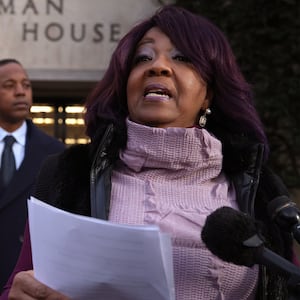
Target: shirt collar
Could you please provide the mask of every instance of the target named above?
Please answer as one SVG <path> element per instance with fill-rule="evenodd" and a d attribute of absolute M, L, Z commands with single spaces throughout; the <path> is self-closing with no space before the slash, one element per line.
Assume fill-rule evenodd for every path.
<path fill-rule="evenodd" d="M 0 141 L 4 141 L 3 140 L 6 135 L 13 135 L 16 140 L 16 142 L 23 146 L 25 146 L 26 140 L 27 124 L 25 120 L 22 125 L 16 130 L 13 132 L 8 132 L 4 130 L 4 129 L 0 127 Z"/>

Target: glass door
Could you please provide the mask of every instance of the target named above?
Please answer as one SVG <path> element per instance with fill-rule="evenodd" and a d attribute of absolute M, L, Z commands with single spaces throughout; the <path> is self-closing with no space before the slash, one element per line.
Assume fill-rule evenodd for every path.
<path fill-rule="evenodd" d="M 50 135 L 57 138 L 63 142 L 67 145 L 89 143 L 89 138 L 85 134 L 85 129 L 83 117 L 84 107 L 80 105 L 76 104 L 61 105 L 45 104 L 40 103 L 32 106 L 31 111 L 31 117 L 34 124 L 35 124 L 45 132 Z"/>

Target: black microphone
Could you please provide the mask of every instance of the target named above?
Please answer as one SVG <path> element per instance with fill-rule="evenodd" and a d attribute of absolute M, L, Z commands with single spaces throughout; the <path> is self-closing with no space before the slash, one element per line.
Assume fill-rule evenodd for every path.
<path fill-rule="evenodd" d="M 283 230 L 292 234 L 296 241 L 300 244 L 300 212 L 295 203 L 291 201 L 288 190 L 279 176 L 274 173 L 271 169 L 264 167 L 260 181 L 260 185 L 263 189 L 266 198 L 270 200 L 267 207 L 267 211 L 270 218 Z"/>
<path fill-rule="evenodd" d="M 288 279 L 288 284 L 292 287 L 300 287 L 300 269 L 290 262 L 264 246 L 264 240 L 259 227 L 259 223 L 248 215 L 228 207 L 221 207 L 208 216 L 201 234 L 201 238 L 211 252 L 223 260 L 227 262 L 250 267 L 256 264 L 262 264 L 284 276 Z"/>
<path fill-rule="evenodd" d="M 273 198 L 273 200 L 268 203 L 267 209 L 269 217 L 281 228 L 287 232 L 291 232 L 296 241 L 300 244 L 300 212 L 295 203 L 290 200 L 288 196 L 284 195 Z"/>

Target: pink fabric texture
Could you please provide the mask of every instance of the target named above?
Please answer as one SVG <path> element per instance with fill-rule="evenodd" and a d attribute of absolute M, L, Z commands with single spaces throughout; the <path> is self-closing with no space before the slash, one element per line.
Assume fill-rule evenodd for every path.
<path fill-rule="evenodd" d="M 157 224 L 163 232 L 170 234 L 173 246 L 174 275 L 177 300 L 216 299 L 254 299 L 258 276 L 258 267 L 249 268 L 238 266 L 224 262 L 211 254 L 202 241 L 200 237 L 201 230 L 208 215 L 220 206 L 229 206 L 237 210 L 234 190 L 221 170 L 222 160 L 221 143 L 204 129 L 194 128 L 153 128 L 137 124 L 127 120 L 128 132 L 128 140 L 126 149 L 120 153 L 121 163 L 115 168 L 112 178 L 112 192 L 110 218 L 112 222 L 127 224 Z"/>

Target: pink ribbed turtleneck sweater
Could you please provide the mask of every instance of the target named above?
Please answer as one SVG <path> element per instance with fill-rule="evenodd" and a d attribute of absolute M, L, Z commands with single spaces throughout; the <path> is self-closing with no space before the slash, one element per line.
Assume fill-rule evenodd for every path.
<path fill-rule="evenodd" d="M 221 170 L 222 162 L 221 143 L 204 129 L 194 128 L 153 128 L 137 124 L 127 120 L 128 132 L 127 148 L 120 153 L 121 162 L 114 170 L 112 178 L 112 192 L 111 196 L 110 221 L 125 224 L 154 224 L 159 226 L 162 231 L 170 234 L 172 238 L 176 300 L 197 300 L 201 299 L 232 300 L 254 299 L 258 272 L 256 267 L 250 268 L 238 266 L 224 262 L 213 256 L 205 246 L 200 237 L 200 233 L 207 216 L 217 208 L 223 206 L 229 206 L 237 209 L 234 191 Z"/>

